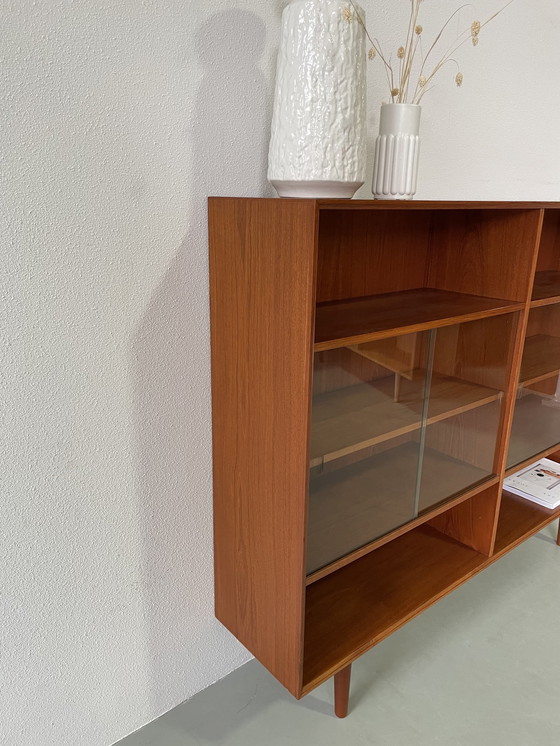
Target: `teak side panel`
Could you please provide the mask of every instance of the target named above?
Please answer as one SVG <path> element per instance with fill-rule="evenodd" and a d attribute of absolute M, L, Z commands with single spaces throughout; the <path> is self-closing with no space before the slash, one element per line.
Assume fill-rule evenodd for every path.
<path fill-rule="evenodd" d="M 301 695 L 306 505 L 308 470 L 308 428 L 311 381 L 316 235 L 316 204 L 308 201 L 255 200 L 229 200 L 209 199 L 214 475 L 215 616 L 296 696 Z"/>

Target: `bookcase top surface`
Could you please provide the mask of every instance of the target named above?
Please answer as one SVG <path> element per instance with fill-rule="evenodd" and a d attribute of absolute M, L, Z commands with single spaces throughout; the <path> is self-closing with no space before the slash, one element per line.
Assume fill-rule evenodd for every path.
<path fill-rule="evenodd" d="M 263 202 L 277 202 L 281 203 L 292 202 L 314 204 L 320 209 L 355 210 L 447 210 L 470 209 L 556 209 L 560 210 L 560 202 L 526 201 L 473 201 L 412 200 L 408 201 L 402 200 L 336 199 L 265 198 L 259 197 L 228 197 L 210 196 L 208 200 L 227 200 L 246 201 L 257 200 Z"/>

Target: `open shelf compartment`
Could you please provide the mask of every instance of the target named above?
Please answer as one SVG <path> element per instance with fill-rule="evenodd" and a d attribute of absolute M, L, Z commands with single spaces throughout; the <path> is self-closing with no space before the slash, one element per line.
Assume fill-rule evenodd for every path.
<path fill-rule="evenodd" d="M 560 214 L 558 210 L 546 210 L 544 216 L 532 294 L 532 307 L 560 302 Z"/>
<path fill-rule="evenodd" d="M 309 691 L 392 633 L 474 575 L 487 567 L 504 554 L 560 517 L 560 508 L 548 510 L 534 503 L 504 492 L 501 501 L 494 551 L 488 556 L 441 532 L 430 525 L 421 525 L 306 588 L 303 683 L 303 694 Z"/>
<path fill-rule="evenodd" d="M 494 555 L 498 556 L 505 553 L 523 541 L 539 531 L 554 520 L 560 517 L 560 508 L 551 510 L 515 495 L 505 492 L 502 495 L 495 545 Z"/>
<path fill-rule="evenodd" d="M 394 209 L 357 210 L 349 206 L 347 210 L 320 209 L 319 218 L 315 336 L 315 351 L 323 350 L 499 314 L 521 309 L 527 300 L 531 282 L 532 256 L 529 250 L 539 222 L 539 211 L 513 209 L 489 211 L 474 209 L 428 210 L 416 211 Z"/>
<path fill-rule="evenodd" d="M 532 306 L 535 307 L 542 305 L 552 304 L 560 302 L 560 271 L 554 270 L 536 271 L 533 288 L 532 299 Z"/>
<path fill-rule="evenodd" d="M 308 691 L 379 642 L 427 607 L 481 569 L 487 561 L 487 557 L 427 525 L 422 525 L 326 577 L 307 587 L 304 644 L 303 691 Z"/>

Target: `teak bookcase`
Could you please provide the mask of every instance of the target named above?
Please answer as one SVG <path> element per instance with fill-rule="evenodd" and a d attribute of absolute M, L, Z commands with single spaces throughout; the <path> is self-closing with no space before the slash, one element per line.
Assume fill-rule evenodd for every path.
<path fill-rule="evenodd" d="M 335 676 L 335 712 L 341 717 L 347 714 L 351 663 L 361 654 L 560 515 L 502 492 L 503 477 L 543 455 L 560 459 L 560 205 L 547 203 L 399 202 L 209 198 L 211 302 L 216 616 L 297 699 L 330 677 Z"/>

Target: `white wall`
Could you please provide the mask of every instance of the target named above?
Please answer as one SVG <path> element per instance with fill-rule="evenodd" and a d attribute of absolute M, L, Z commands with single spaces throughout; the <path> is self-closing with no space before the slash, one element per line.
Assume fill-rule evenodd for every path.
<path fill-rule="evenodd" d="M 0 577 L 0 742 L 13 746 L 107 746 L 247 661 L 248 655 L 213 619 L 211 548 L 211 452 L 205 200 L 208 194 L 272 195 L 264 176 L 276 47 L 283 0 L 44 0 L 4 0 L 0 9 L 0 117 L 2 121 L 0 290 L 2 437 Z M 560 8 L 555 0 L 518 0 L 488 30 L 477 49 L 465 48 L 463 89 L 441 84 L 424 106 L 419 198 L 560 199 L 559 101 L 558 90 Z M 396 21 L 398 3 L 369 0 L 369 22 L 380 35 Z M 370 124 L 372 137 L 383 92 L 379 68 L 371 67 Z M 454 8 L 455 2 L 426 3 L 425 30 L 436 5 Z"/>

